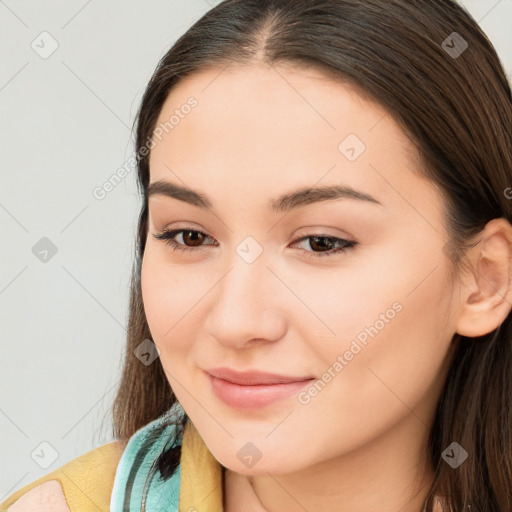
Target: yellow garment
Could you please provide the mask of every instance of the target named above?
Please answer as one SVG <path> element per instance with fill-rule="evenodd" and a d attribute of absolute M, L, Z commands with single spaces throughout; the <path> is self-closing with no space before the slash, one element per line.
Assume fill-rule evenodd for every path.
<path fill-rule="evenodd" d="M 19 498 L 38 485 L 51 480 L 57 480 L 62 486 L 66 501 L 71 512 L 110 512 L 110 499 L 116 471 L 122 453 L 126 445 L 120 441 L 114 441 L 87 452 L 50 473 L 27 485 L 10 496 L 0 505 L 0 511 L 5 511 L 15 503 Z M 185 512 L 192 510 L 215 512 L 223 512 L 223 494 L 222 467 L 208 449 L 192 422 L 189 420 L 183 433 L 181 460 L 180 503 L 179 510 Z"/>
<path fill-rule="evenodd" d="M 222 467 L 210 452 L 191 420 L 189 419 L 183 433 L 183 446 L 181 460 L 180 503 L 179 512 L 187 512 L 196 510 L 203 512 L 223 512 L 223 488 Z"/>

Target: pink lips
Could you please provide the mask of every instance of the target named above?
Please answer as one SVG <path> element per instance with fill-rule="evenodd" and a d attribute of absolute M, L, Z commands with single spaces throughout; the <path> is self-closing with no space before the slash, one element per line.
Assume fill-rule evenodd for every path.
<path fill-rule="evenodd" d="M 310 376 L 302 377 L 293 377 L 257 371 L 237 372 L 228 368 L 216 368 L 207 371 L 214 394 L 226 404 L 236 408 L 248 409 L 261 408 L 274 402 L 294 395 L 315 378 Z"/>

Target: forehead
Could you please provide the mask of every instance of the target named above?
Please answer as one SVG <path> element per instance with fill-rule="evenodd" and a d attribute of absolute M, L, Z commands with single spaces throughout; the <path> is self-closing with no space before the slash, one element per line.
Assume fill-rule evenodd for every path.
<path fill-rule="evenodd" d="M 155 127 L 160 130 L 150 155 L 150 181 L 179 179 L 191 187 L 216 192 L 230 187 L 242 194 L 249 191 L 254 195 L 259 191 L 268 197 L 293 186 L 312 186 L 316 184 L 347 184 L 381 198 L 403 190 L 414 201 L 420 198 L 430 184 L 416 171 L 419 160 L 417 149 L 401 128 L 382 106 L 362 96 L 352 86 L 336 81 L 318 70 L 264 65 L 243 67 L 231 64 L 197 72 L 181 80 L 170 93 L 161 111 Z M 192 97 L 195 103 L 193 108 L 187 107 Z"/>

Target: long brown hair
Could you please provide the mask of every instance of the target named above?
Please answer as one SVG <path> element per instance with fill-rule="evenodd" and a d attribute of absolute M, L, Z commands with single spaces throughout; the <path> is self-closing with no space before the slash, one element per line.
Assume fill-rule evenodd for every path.
<path fill-rule="evenodd" d="M 291 63 L 298 67 L 316 67 L 341 82 L 355 86 L 360 93 L 384 106 L 416 144 L 422 159 L 418 163 L 419 172 L 439 186 L 445 205 L 445 224 L 451 240 L 445 250 L 455 269 L 461 269 L 466 248 L 490 219 L 503 217 L 510 222 L 512 210 L 505 191 L 512 183 L 512 99 L 510 86 L 494 47 L 468 12 L 452 0 L 226 0 L 205 14 L 172 47 L 160 61 L 146 89 L 136 120 L 136 152 L 138 156 L 138 184 L 143 198 L 132 275 L 127 344 L 121 383 L 113 406 L 114 436 L 126 440 L 138 429 L 165 413 L 176 401 L 159 360 L 145 367 L 133 354 L 137 346 L 151 335 L 144 313 L 140 283 L 141 264 L 147 233 L 147 189 L 149 181 L 149 155 L 141 151 L 152 134 L 166 97 L 179 80 L 197 70 L 226 64 Z M 512 508 L 512 328 L 509 317 L 494 331 L 478 338 L 453 337 L 459 341 L 438 405 L 429 438 L 430 458 L 436 475 L 425 504 L 428 512 L 432 511 L 434 494 L 445 497 L 452 512 L 466 510 L 511 512 Z M 454 440 L 468 452 L 468 459 L 454 471 L 440 455 Z M 179 448 L 166 453 L 161 463 L 162 476 L 169 477 L 179 462 Z"/>

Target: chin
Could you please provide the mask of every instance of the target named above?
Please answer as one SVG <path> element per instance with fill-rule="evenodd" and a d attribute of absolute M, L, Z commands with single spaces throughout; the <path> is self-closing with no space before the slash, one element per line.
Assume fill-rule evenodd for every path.
<path fill-rule="evenodd" d="M 221 465 L 230 470 L 239 474 L 250 476 L 264 475 L 269 473 L 277 475 L 290 473 L 302 469 L 294 464 L 298 463 L 295 456 L 293 461 L 282 457 L 282 453 L 273 451 L 272 455 L 265 456 L 264 452 L 259 459 L 251 461 L 246 453 L 242 449 L 236 451 L 233 457 L 233 453 L 221 453 L 219 457 L 215 454 L 214 455 Z M 242 461 L 246 458 L 246 462 Z M 301 461 L 302 465 L 305 461 Z"/>

